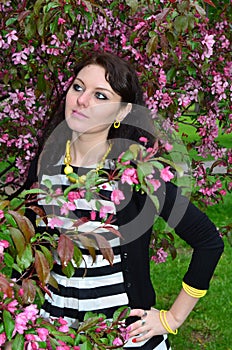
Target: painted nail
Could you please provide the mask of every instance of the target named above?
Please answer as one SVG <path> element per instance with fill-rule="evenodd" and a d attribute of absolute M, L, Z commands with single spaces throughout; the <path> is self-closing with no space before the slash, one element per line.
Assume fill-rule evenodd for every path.
<path fill-rule="evenodd" d="M 132 341 L 134 343 L 136 343 L 137 339 L 135 338 L 133 338 Z"/>

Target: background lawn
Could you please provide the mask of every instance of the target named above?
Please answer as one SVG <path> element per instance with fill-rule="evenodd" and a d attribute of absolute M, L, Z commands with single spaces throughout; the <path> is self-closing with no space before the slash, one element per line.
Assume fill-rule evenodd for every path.
<path fill-rule="evenodd" d="M 180 329 L 177 336 L 169 335 L 173 350 L 189 350 L 193 349 L 222 350 L 232 350 L 231 320 L 232 318 L 232 293 L 231 289 L 232 277 L 231 260 L 232 262 L 232 248 L 229 244 L 225 236 L 225 251 L 221 258 L 211 281 L 211 286 L 205 297 L 201 299 Z M 176 247 L 178 250 L 177 258 L 173 261 L 169 255 L 167 263 L 156 265 L 151 261 L 151 276 L 153 284 L 157 294 L 157 308 L 164 309 L 168 309 L 173 302 L 181 287 L 182 279 L 187 269 L 191 255 L 191 249 L 181 240 L 175 234 L 176 240 Z M 208 208 L 207 214 L 218 227 L 231 222 L 232 194 L 226 196 L 224 202 Z"/>

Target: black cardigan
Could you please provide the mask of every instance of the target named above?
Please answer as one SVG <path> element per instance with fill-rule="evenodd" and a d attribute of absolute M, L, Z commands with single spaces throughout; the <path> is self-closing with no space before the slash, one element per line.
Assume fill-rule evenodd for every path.
<path fill-rule="evenodd" d="M 215 226 L 206 215 L 190 202 L 186 197 L 181 194 L 181 189 L 170 182 L 162 183 L 161 188 L 157 192 L 161 206 L 159 214 L 148 196 L 140 192 L 132 191 L 129 185 L 123 185 L 124 195 L 126 192 L 126 206 L 123 200 L 118 208 L 117 215 L 117 223 L 120 228 L 120 232 L 124 238 L 120 247 L 125 285 L 126 290 L 128 294 L 130 307 L 148 309 L 155 304 L 155 293 L 150 278 L 150 268 L 149 247 L 153 222 L 155 215 L 159 215 L 168 223 L 170 227 L 174 228 L 176 233 L 193 248 L 192 258 L 187 271 L 183 279 L 186 284 L 198 289 L 204 290 L 209 288 L 209 283 L 219 259 L 224 249 L 224 245 L 218 231 Z M 37 179 L 36 175 L 37 159 L 35 159 L 31 165 L 28 177 L 25 185 L 28 189 Z M 27 214 L 32 221 L 34 220 L 31 212 Z"/>

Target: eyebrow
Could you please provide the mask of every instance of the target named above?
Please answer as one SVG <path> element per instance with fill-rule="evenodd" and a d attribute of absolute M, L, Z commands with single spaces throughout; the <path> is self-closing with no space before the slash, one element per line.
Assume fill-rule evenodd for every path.
<path fill-rule="evenodd" d="M 102 87 L 97 87 L 95 88 L 96 90 L 107 91 L 113 95 L 115 94 L 114 91 L 112 91 L 106 88 Z M 75 77 L 74 84 L 75 82 L 75 81 L 79 80 L 84 86 L 85 84 L 82 79 L 81 79 L 77 77 L 76 79 Z"/>

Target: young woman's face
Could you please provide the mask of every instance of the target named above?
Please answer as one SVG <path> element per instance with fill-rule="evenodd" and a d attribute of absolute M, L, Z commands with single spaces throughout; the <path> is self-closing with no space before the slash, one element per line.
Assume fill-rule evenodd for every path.
<path fill-rule="evenodd" d="M 105 78 L 105 69 L 98 65 L 92 64 L 83 68 L 77 75 L 72 85 L 68 91 L 66 97 L 65 116 L 67 123 L 71 130 L 80 133 L 92 133 L 108 131 L 111 125 L 117 118 L 120 112 L 120 106 L 121 96 L 114 92 L 110 85 Z"/>

